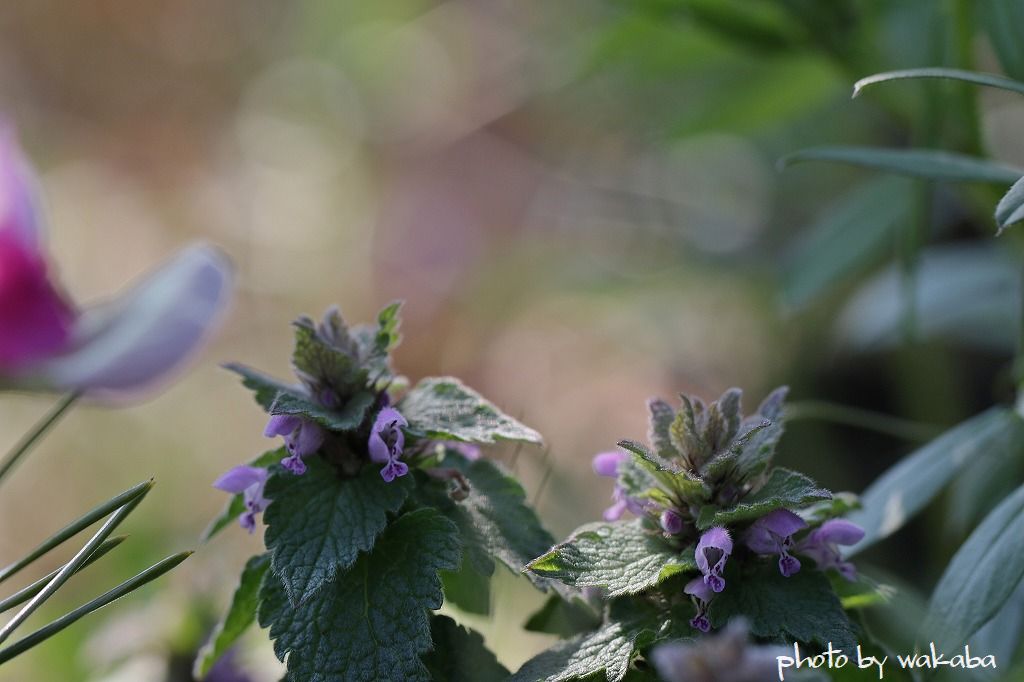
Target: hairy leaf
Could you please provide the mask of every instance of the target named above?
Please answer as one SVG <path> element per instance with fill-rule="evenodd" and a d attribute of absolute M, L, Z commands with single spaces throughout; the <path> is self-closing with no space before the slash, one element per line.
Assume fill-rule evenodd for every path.
<path fill-rule="evenodd" d="M 657 455 L 664 460 L 671 461 L 679 457 L 679 453 L 672 443 L 670 434 L 671 426 L 675 418 L 675 411 L 668 403 L 660 399 L 652 399 L 648 401 L 649 419 L 648 439 Z"/>
<path fill-rule="evenodd" d="M 855 628 L 845 613 L 827 577 L 821 572 L 806 567 L 788 578 L 781 575 L 775 561 L 765 561 L 748 571 L 726 570 L 726 589 L 712 600 L 708 615 L 714 628 L 723 627 L 733 617 L 743 615 L 748 619 L 752 634 L 769 639 L 783 638 L 826 646 L 830 642 L 848 653 L 854 651 L 857 643 Z"/>
<path fill-rule="evenodd" d="M 430 681 L 430 673 L 420 657 L 432 647 L 428 611 L 442 606 L 442 586 L 437 571 L 458 567 L 460 549 L 458 533 L 453 523 L 434 509 L 419 509 L 400 516 L 380 536 L 370 552 L 360 555 L 353 565 L 316 597 L 296 606 L 288 600 L 281 582 L 268 575 L 262 590 L 258 618 L 262 627 L 269 627 L 277 656 L 288 663 L 289 679 L 305 682 L 377 682 L 381 680 Z"/>
<path fill-rule="evenodd" d="M 435 377 L 423 379 L 407 394 L 398 407 L 409 423 L 408 431 L 431 438 L 490 444 L 503 440 L 523 441 L 533 443 L 542 443 L 540 434 L 506 415 L 479 394 L 452 377 Z"/>
<path fill-rule="evenodd" d="M 796 510 L 820 500 L 831 498 L 831 493 L 818 487 L 812 480 L 802 474 L 783 468 L 775 468 L 768 480 L 762 488 L 748 495 L 731 508 L 719 509 L 709 506 L 703 508 L 697 521 L 698 528 L 703 530 L 713 526 L 721 526 L 746 521 L 751 521 L 779 508 Z"/>
<path fill-rule="evenodd" d="M 286 384 L 259 371 L 239 363 L 226 363 L 224 368 L 237 374 L 243 378 L 243 385 L 253 391 L 255 400 L 264 410 L 268 411 L 279 393 L 298 395 L 303 391 L 300 387 Z"/>
<path fill-rule="evenodd" d="M 387 516 L 398 511 L 413 485 L 412 476 L 406 476 L 389 483 L 384 482 L 375 467 L 366 467 L 357 478 L 340 478 L 333 468 L 317 457 L 307 459 L 308 471 L 299 477 L 285 471 L 277 471 L 268 481 L 265 495 L 273 501 L 263 514 L 266 525 L 265 543 L 272 554 L 272 570 L 280 579 L 291 601 L 297 603 L 305 600 L 355 562 L 358 554 L 369 550 L 387 524 Z"/>
<path fill-rule="evenodd" d="M 367 380 L 366 371 L 359 365 L 354 342 L 351 338 L 344 323 L 336 309 L 332 309 L 325 315 L 324 322 L 319 329 L 309 318 L 303 317 L 295 321 L 295 346 L 292 358 L 293 366 L 299 375 L 318 385 L 331 388 L 341 396 L 348 396 L 364 386 Z"/>
<path fill-rule="evenodd" d="M 430 626 L 434 649 L 423 658 L 433 682 L 500 682 L 507 679 L 510 674 L 508 670 L 498 662 L 494 654 L 487 649 L 480 634 L 457 623 L 449 617 L 436 615 L 431 618 Z"/>
<path fill-rule="evenodd" d="M 331 430 L 340 432 L 356 430 L 361 424 L 367 411 L 374 401 L 374 395 L 367 391 L 361 391 L 356 393 L 348 399 L 344 406 L 337 410 L 332 410 L 301 397 L 285 393 L 278 394 L 269 410 L 272 415 L 294 415 L 313 420 L 322 426 Z"/>
<path fill-rule="evenodd" d="M 560 581 L 574 587 L 601 587 L 607 590 L 610 597 L 641 592 L 678 573 L 696 570 L 692 547 L 679 551 L 659 534 L 644 529 L 640 519 L 625 523 L 593 523 L 581 527 L 570 538 L 528 564 L 527 568 L 536 574 Z"/>
<path fill-rule="evenodd" d="M 265 554 L 250 558 L 244 568 L 227 613 L 214 630 L 209 640 L 200 650 L 194 666 L 194 676 L 200 680 L 204 678 L 219 658 L 229 650 L 255 620 L 259 599 L 259 591 L 263 578 L 270 566 L 269 556 Z"/>

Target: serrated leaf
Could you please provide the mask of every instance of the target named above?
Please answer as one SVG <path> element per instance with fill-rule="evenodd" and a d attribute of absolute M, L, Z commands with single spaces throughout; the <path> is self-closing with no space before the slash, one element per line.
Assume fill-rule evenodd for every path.
<path fill-rule="evenodd" d="M 669 431 L 672 444 L 688 464 L 690 468 L 698 468 L 710 454 L 698 426 L 699 420 L 699 408 L 702 404 L 693 402 L 687 395 L 681 395 L 681 408 L 672 423 Z"/>
<path fill-rule="evenodd" d="M 206 676 L 218 659 L 228 651 L 255 620 L 259 599 L 259 590 L 264 576 L 270 565 L 269 556 L 265 554 L 250 558 L 243 569 L 239 583 L 233 595 L 228 611 L 215 628 L 209 640 L 200 650 L 194 666 L 194 676 L 200 680 Z"/>
<path fill-rule="evenodd" d="M 857 97 L 865 88 L 878 84 L 903 79 L 939 79 L 954 80 L 992 87 L 1024 94 L 1024 83 L 998 75 L 951 68 L 929 67 L 924 67 L 879 73 L 860 79 L 854 84 L 853 97 Z"/>
<path fill-rule="evenodd" d="M 430 681 L 430 674 L 420 657 L 432 647 L 428 611 L 441 607 L 442 589 L 438 571 L 455 569 L 459 564 L 460 545 L 456 526 L 434 509 L 419 509 L 400 516 L 380 536 L 370 552 L 359 556 L 352 566 L 315 598 L 294 607 L 287 598 L 282 584 L 268 573 L 262 591 L 258 618 L 262 627 L 269 627 L 276 655 L 287 662 L 290 679 L 306 682 L 377 682 L 381 680 Z"/>
<path fill-rule="evenodd" d="M 300 387 L 284 383 L 259 371 L 239 363 L 227 363 L 222 367 L 241 376 L 243 380 L 243 385 L 253 391 L 255 400 L 264 410 L 269 411 L 276 397 L 281 393 L 299 395 L 301 391 Z"/>
<path fill-rule="evenodd" d="M 670 430 L 675 417 L 675 410 L 666 402 L 660 399 L 652 399 L 648 401 L 649 418 L 648 439 L 657 455 L 664 460 L 670 461 L 679 457 L 679 453 L 673 445 L 671 439 Z"/>
<path fill-rule="evenodd" d="M 656 483 L 660 481 L 663 486 L 679 495 L 682 501 L 689 503 L 706 501 L 711 496 L 711 489 L 703 480 L 672 462 L 668 462 L 649 450 L 642 444 L 627 440 L 618 441 L 618 446 L 628 451 L 631 455 L 631 461 L 620 465 L 619 470 L 619 482 L 631 497 L 649 499 L 672 506 L 675 504 L 664 492 L 656 487 Z"/>
<path fill-rule="evenodd" d="M 206 542 L 226 527 L 237 521 L 239 516 L 246 510 L 243 494 L 237 494 L 232 496 L 222 511 L 209 525 L 203 532 L 199 539 L 202 544 Z M 287 450 L 283 447 L 267 451 L 247 463 L 254 467 L 268 468 L 288 456 Z"/>
<path fill-rule="evenodd" d="M 748 423 L 746 431 L 731 443 L 728 449 L 720 452 L 701 467 L 701 476 L 714 484 L 728 478 L 738 482 L 748 480 L 763 472 L 768 466 L 774 454 L 774 448 L 782 433 L 782 428 L 779 422 L 762 421 L 752 425 Z"/>
<path fill-rule="evenodd" d="M 434 649 L 423 658 L 433 682 L 499 682 L 507 679 L 510 673 L 486 647 L 480 634 L 457 623 L 449 617 L 436 615 L 431 618 L 430 626 Z"/>
<path fill-rule="evenodd" d="M 1024 177 L 1014 183 L 1009 190 L 1000 200 L 995 211 L 995 218 L 998 228 L 997 235 L 1011 225 L 1024 220 Z"/>
<path fill-rule="evenodd" d="M 540 444 L 542 440 L 540 434 L 503 413 L 478 393 L 452 377 L 435 377 L 423 379 L 411 389 L 397 407 L 409 423 L 408 431 L 428 438 L 489 444 L 504 440 L 521 441 Z"/>
<path fill-rule="evenodd" d="M 324 323 L 318 328 L 309 318 L 303 317 L 295 321 L 295 345 L 292 357 L 292 364 L 299 375 L 318 386 L 329 387 L 342 396 L 347 396 L 364 387 L 367 381 L 367 372 L 358 364 L 357 348 L 337 310 L 332 308 L 325 316 Z"/>
<path fill-rule="evenodd" d="M 523 626 L 525 630 L 557 635 L 561 638 L 569 638 L 579 634 L 597 629 L 601 624 L 601 617 L 591 606 L 579 598 L 565 599 L 557 595 L 552 595 L 546 601 L 542 608 L 532 614 Z"/>
<path fill-rule="evenodd" d="M 996 614 L 1024 578 L 1024 485 L 998 505 L 970 536 L 953 557 L 931 596 L 924 632 L 937 638 L 945 651 L 961 646 L 967 639 Z"/>
<path fill-rule="evenodd" d="M 832 146 L 807 149 L 789 155 L 780 160 L 780 166 L 785 167 L 799 162 L 816 161 L 826 161 L 866 167 L 898 174 L 935 180 L 991 183 L 1011 185 L 1024 175 L 1024 170 L 981 158 L 939 150 L 923 149 L 893 149 L 885 148 Z"/>
<path fill-rule="evenodd" d="M 376 467 L 368 466 L 355 478 L 340 478 L 332 467 L 315 456 L 306 460 L 307 472 L 299 477 L 282 470 L 271 476 L 266 485 L 265 495 L 272 501 L 264 513 L 266 546 L 272 553 L 272 570 L 281 580 L 290 600 L 294 603 L 303 602 L 355 562 L 359 553 L 370 550 L 376 538 L 386 527 L 388 514 L 397 513 L 413 486 L 412 476 L 405 476 L 388 483 L 381 478 Z"/>
<path fill-rule="evenodd" d="M 510 678 L 510 682 L 563 682 L 582 678 L 620 682 L 625 678 L 631 662 L 639 650 L 660 637 L 672 636 L 676 637 L 694 632 L 686 625 L 687 619 L 679 614 L 672 614 L 647 602 L 620 599 L 612 602 L 608 620 L 600 629 L 574 639 L 560 643 L 529 660 Z"/>
<path fill-rule="evenodd" d="M 469 484 L 468 496 L 442 508 L 462 530 L 467 556 L 471 555 L 473 547 L 498 560 L 516 573 L 521 572 L 528 562 L 552 546 L 554 539 L 543 527 L 533 509 L 527 505 L 525 492 L 518 481 L 501 470 L 491 461 L 484 459 L 470 461 L 458 453 L 447 451 L 442 464 L 460 471 Z"/>
<path fill-rule="evenodd" d="M 676 574 L 696 570 L 692 547 L 681 550 L 674 547 L 664 538 L 643 528 L 641 519 L 625 523 L 595 523 L 582 526 L 570 538 L 528 564 L 527 568 L 538 575 L 557 580 L 574 587 L 600 587 L 606 589 L 609 597 L 641 592 Z"/>
<path fill-rule="evenodd" d="M 710 602 L 708 617 L 716 629 L 724 626 L 733 617 L 743 615 L 748 619 L 752 635 L 773 640 L 782 638 L 826 646 L 830 642 L 848 654 L 855 650 L 857 642 L 856 630 L 843 610 L 827 576 L 820 572 L 806 567 L 788 578 L 781 575 L 775 561 L 764 561 L 745 572 L 734 570 L 726 572 L 726 589 Z"/>
<path fill-rule="evenodd" d="M 850 514 L 848 519 L 865 529 L 865 538 L 843 554 L 851 556 L 895 532 L 935 497 L 963 467 L 974 463 L 980 458 L 997 455 L 1010 448 L 1024 436 L 1024 425 L 1012 411 L 1004 408 L 993 408 L 958 425 L 935 440 L 905 457 L 875 480 L 861 496 L 861 509 Z"/>
<path fill-rule="evenodd" d="M 820 488 L 809 478 L 799 473 L 777 466 L 762 488 L 748 495 L 735 505 L 726 509 L 719 509 L 709 506 L 702 509 L 697 522 L 698 529 L 704 530 L 712 526 L 723 526 L 756 519 L 776 509 L 785 508 L 794 511 L 817 501 L 831 498 L 829 491 Z"/>
<path fill-rule="evenodd" d="M 375 398 L 373 394 L 367 391 L 359 391 L 350 397 L 341 409 L 335 410 L 329 409 L 302 397 L 280 392 L 269 409 L 270 413 L 276 415 L 291 415 L 300 416 L 314 421 L 327 429 L 340 432 L 355 430 L 360 426 Z"/>

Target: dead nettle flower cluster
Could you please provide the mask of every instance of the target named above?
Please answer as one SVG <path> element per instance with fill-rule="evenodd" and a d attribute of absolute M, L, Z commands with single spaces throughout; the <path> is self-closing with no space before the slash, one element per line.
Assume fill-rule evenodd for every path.
<path fill-rule="evenodd" d="M 829 519 L 812 529 L 798 512 L 832 496 L 799 473 L 770 466 L 776 445 L 782 433 L 782 408 L 787 389 L 781 387 L 768 396 L 752 417 L 741 416 L 740 389 L 731 389 L 707 406 L 699 399 L 683 395 L 678 413 L 663 399 L 650 399 L 649 448 L 633 441 L 620 441 L 621 451 L 599 453 L 593 460 L 595 473 L 616 479 L 612 506 L 603 514 L 606 520 L 618 520 L 626 510 L 657 524 L 666 538 L 687 549 L 694 540 L 693 559 L 700 574 L 687 583 L 684 591 L 693 597 L 699 611 L 690 624 L 706 633 L 712 628 L 705 614 L 712 599 L 726 589 L 725 566 L 737 550 L 745 550 L 752 555 L 777 557 L 778 573 L 787 578 L 802 570 L 798 554 L 812 559 L 818 570 L 834 570 L 851 582 L 857 578 L 854 566 L 843 559 L 838 546 L 856 544 L 863 536 L 863 530 L 845 519 Z"/>
<path fill-rule="evenodd" d="M 449 665 L 448 657 L 472 655 L 482 679 L 502 679 L 508 675 L 477 635 L 435 612 L 446 599 L 475 614 L 489 611 L 489 578 L 498 562 L 519 574 L 528 561 L 554 543 L 526 502 L 522 487 L 496 464 L 481 456 L 480 447 L 503 441 L 540 444 L 540 434 L 506 415 L 455 377 L 428 377 L 411 386 L 391 368 L 390 354 L 399 341 L 399 302 L 381 309 L 374 324 L 349 327 L 336 309 L 329 310 L 318 324 L 305 316 L 296 321 L 292 363 L 297 382 L 281 382 L 251 368 L 231 363 L 269 417 L 263 434 L 284 444 L 224 474 L 213 485 L 234 495 L 229 505 L 207 532 L 208 537 L 236 520 L 251 533 L 263 513 L 265 552 L 249 560 L 229 612 L 197 662 L 196 676 L 201 678 L 253 620 L 268 628 L 278 656 L 288 664 L 289 679 L 345 680 L 350 679 L 430 680 L 430 671 Z"/>
<path fill-rule="evenodd" d="M 772 392 L 751 416 L 742 416 L 740 390 L 732 388 L 711 404 L 683 394 L 678 409 L 659 399 L 649 400 L 649 445 L 627 440 L 618 442 L 619 450 L 598 454 L 592 462 L 596 474 L 614 479 L 613 504 L 604 513 L 604 522 L 588 524 L 527 566 L 534 573 L 579 589 L 602 612 L 597 629 L 559 647 L 562 657 L 570 650 L 580 676 L 604 670 L 609 680 L 621 679 L 634 658 L 650 646 L 649 633 L 657 633 L 658 641 L 690 637 L 722 627 L 735 617 L 746 617 L 755 636 L 770 640 L 851 643 L 855 629 L 836 595 L 833 580 L 856 581 L 856 570 L 841 554 L 840 547 L 858 542 L 864 531 L 839 516 L 856 504 L 848 495 L 834 496 L 800 473 L 771 465 L 782 432 L 785 387 Z M 517 679 L 562 679 L 548 674 L 553 654 L 549 650 L 526 665 Z M 604 596 L 603 606 L 592 599 L 596 589 Z M 595 646 L 612 653 L 592 657 Z"/>

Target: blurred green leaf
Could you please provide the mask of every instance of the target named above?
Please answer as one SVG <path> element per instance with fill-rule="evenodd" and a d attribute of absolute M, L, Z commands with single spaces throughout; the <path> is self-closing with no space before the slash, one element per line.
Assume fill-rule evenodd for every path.
<path fill-rule="evenodd" d="M 198 680 L 202 680 L 221 656 L 228 651 L 255 620 L 259 602 L 258 598 L 260 586 L 265 575 L 270 566 L 269 555 L 263 554 L 249 559 L 242 572 L 239 583 L 233 595 L 228 611 L 213 631 L 209 640 L 199 651 L 194 667 L 194 675 Z"/>
<path fill-rule="evenodd" d="M 926 635 L 936 637 L 946 650 L 961 646 L 964 642 L 999 611 L 1024 577 L 1024 485 L 998 505 L 978 527 L 956 553 L 937 584 L 930 601 L 925 627 Z"/>
<path fill-rule="evenodd" d="M 912 214 L 913 198 L 909 181 L 891 178 L 878 178 L 851 191 L 819 214 L 813 224 L 803 231 L 792 245 L 785 263 L 782 292 L 784 304 L 793 309 L 800 309 L 827 293 L 844 278 L 862 271 L 894 246 L 893 233 L 909 220 Z"/>
<path fill-rule="evenodd" d="M 761 53 L 793 48 L 804 41 L 803 29 L 774 3 L 758 0 L 636 0 L 627 3 L 631 9 L 649 12 L 663 19 L 688 19 L 698 26 L 733 42 L 736 46 Z"/>
<path fill-rule="evenodd" d="M 1016 79 L 1024 79 L 1024 45 L 1021 40 L 1021 36 L 1024 32 L 1024 5 L 1018 0 L 978 0 L 977 6 L 980 11 L 983 25 L 988 34 L 1001 65 L 1006 73 Z"/>
<path fill-rule="evenodd" d="M 1011 91 L 1024 94 L 1024 83 L 998 75 L 950 68 L 927 67 L 892 71 L 875 74 L 861 79 L 854 84 L 853 97 L 857 97 L 866 88 L 877 84 L 904 79 L 947 79 L 967 82 Z"/>
<path fill-rule="evenodd" d="M 998 228 L 998 234 L 1011 225 L 1024 219 L 1024 177 L 1016 182 L 998 203 L 995 213 L 995 217 Z"/>
<path fill-rule="evenodd" d="M 453 605 L 467 613 L 482 615 L 489 615 L 491 608 L 491 575 L 483 575 L 476 570 L 464 551 L 461 567 L 456 571 L 440 571 L 444 591 L 445 603 Z"/>
<path fill-rule="evenodd" d="M 66 628 L 81 618 L 123 597 L 168 572 L 190 556 L 193 552 L 187 551 L 168 557 L 102 595 L 43 627 L 8 647 L 0 650 L 0 665 L 37 645 Z"/>
<path fill-rule="evenodd" d="M 281 393 L 299 395 L 302 389 L 297 386 L 287 384 L 254 369 L 239 363 L 228 363 L 223 365 L 224 368 L 241 376 L 243 380 L 243 385 L 253 391 L 255 401 L 268 412 L 276 397 Z"/>
<path fill-rule="evenodd" d="M 554 634 L 562 638 L 569 638 L 579 634 L 597 629 L 601 624 L 601 617 L 591 606 L 579 598 L 566 599 L 558 595 L 552 595 L 539 610 L 532 614 L 523 626 L 526 631 Z"/>
<path fill-rule="evenodd" d="M 916 334 L 919 339 L 945 338 L 983 349 L 1006 353 L 1015 348 L 1017 340 L 1017 322 L 1020 318 L 1021 265 L 1015 256 L 992 245 L 951 245 L 926 248 L 919 257 L 913 283 L 914 291 Z M 889 348 L 902 344 L 905 339 L 901 326 L 905 316 L 904 276 L 897 266 L 890 266 L 863 284 L 851 298 L 839 315 L 834 332 L 839 346 L 860 352 Z"/>
<path fill-rule="evenodd" d="M 1012 444 L 1024 436 L 1024 424 L 1013 411 L 1005 408 L 992 408 L 958 425 L 937 439 L 905 457 L 879 477 L 861 496 L 861 509 L 851 513 L 847 518 L 865 529 L 865 538 L 844 554 L 851 556 L 894 533 L 927 504 L 966 466 L 978 466 L 982 459 L 988 457 L 1000 458 L 1017 446 Z"/>
<path fill-rule="evenodd" d="M 782 168 L 798 163 L 812 161 L 827 161 L 882 170 L 898 174 L 924 178 L 934 180 L 1012 184 L 1024 176 L 1024 170 L 993 161 L 946 151 L 925 149 L 900 149 L 861 147 L 832 146 L 812 148 L 796 152 L 780 159 L 779 164 Z"/>
<path fill-rule="evenodd" d="M 311 420 L 330 430 L 338 432 L 353 431 L 361 425 L 367 411 L 374 402 L 374 395 L 368 391 L 359 391 L 350 397 L 341 408 L 335 410 L 324 407 L 305 398 L 288 393 L 278 393 L 268 411 L 274 415 L 295 415 Z"/>

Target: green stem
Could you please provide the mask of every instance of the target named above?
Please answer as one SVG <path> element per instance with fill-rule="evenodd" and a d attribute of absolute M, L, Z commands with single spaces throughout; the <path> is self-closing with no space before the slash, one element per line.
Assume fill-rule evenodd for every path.
<path fill-rule="evenodd" d="M 795 402 L 787 405 L 785 412 L 785 421 L 814 420 L 836 423 L 876 432 L 913 442 L 928 442 L 943 432 L 941 427 L 909 420 L 871 411 L 830 402 L 813 400 Z"/>
<path fill-rule="evenodd" d="M 70 393 L 61 399 L 53 409 L 30 430 L 6 455 L 0 465 L 0 483 L 15 465 L 60 418 L 72 405 L 79 397 L 80 393 Z"/>

